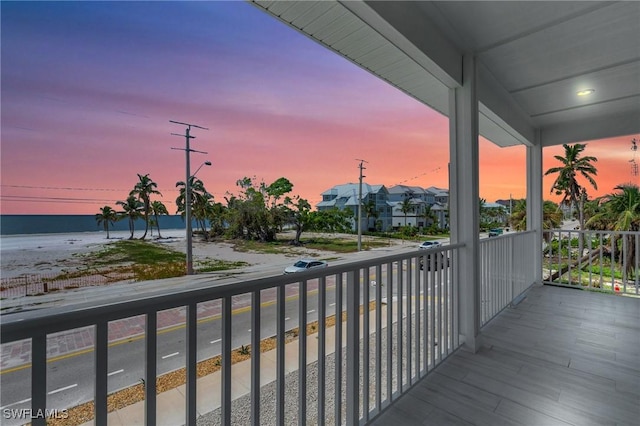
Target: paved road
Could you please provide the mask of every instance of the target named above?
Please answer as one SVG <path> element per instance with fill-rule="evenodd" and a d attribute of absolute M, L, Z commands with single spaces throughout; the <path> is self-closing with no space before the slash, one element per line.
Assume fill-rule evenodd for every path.
<path fill-rule="evenodd" d="M 86 401 L 94 391 L 94 354 L 92 348 L 59 357 L 48 363 L 48 406 L 59 409 L 74 406 Z M 140 383 L 144 375 L 144 359 L 145 349 L 143 336 L 137 336 L 128 340 L 110 345 L 108 361 L 109 381 L 107 391 L 111 392 Z M 185 367 L 185 328 L 183 323 L 158 332 L 158 375 Z M 1 380 L 2 390 L 0 409 L 8 408 L 17 409 L 30 407 L 30 368 L 18 368 L 2 374 Z M 219 316 L 201 319 L 198 326 L 198 360 L 204 360 L 215 356 L 221 353 L 221 326 Z M 236 348 L 250 343 L 251 311 L 240 308 L 233 316 L 232 347 Z M 260 335 L 266 337 L 276 335 L 276 304 L 264 303 L 261 313 L 262 326 Z M 291 298 L 286 303 L 285 314 L 287 328 L 294 328 L 298 326 L 298 300 Z M 315 321 L 317 317 L 317 297 L 309 297 L 308 304 L 307 321 Z M 327 290 L 327 306 L 328 316 L 335 312 L 335 298 L 334 287 Z"/>

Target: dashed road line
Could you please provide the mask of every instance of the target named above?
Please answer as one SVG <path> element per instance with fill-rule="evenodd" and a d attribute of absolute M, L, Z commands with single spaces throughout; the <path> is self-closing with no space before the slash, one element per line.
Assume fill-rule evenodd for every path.
<path fill-rule="evenodd" d="M 28 398 L 26 399 L 12 403 L 8 404 L 4 406 L 0 407 L 0 410 L 2 410 L 10 406 L 15 405 L 21 404 L 24 403 L 31 401 L 31 398 Z"/>
<path fill-rule="evenodd" d="M 78 386 L 78 384 L 75 384 L 71 385 L 64 387 L 48 392 L 48 395 L 51 395 L 57 393 L 74 388 Z"/>
<path fill-rule="evenodd" d="M 174 352 L 174 353 L 163 356 L 162 355 L 162 359 L 166 359 L 177 355 L 180 353 L 178 352 Z"/>
<path fill-rule="evenodd" d="M 117 370 L 107 374 L 107 376 L 111 376 L 124 372 L 124 370 L 122 369 L 118 370 Z"/>
<path fill-rule="evenodd" d="M 214 340 L 209 343 L 214 344 L 220 342 L 221 342 L 222 339 L 220 338 L 215 340 Z"/>

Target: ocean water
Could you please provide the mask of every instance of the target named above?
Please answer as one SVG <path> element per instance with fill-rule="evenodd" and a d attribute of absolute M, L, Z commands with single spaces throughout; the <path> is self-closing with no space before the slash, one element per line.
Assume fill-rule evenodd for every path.
<path fill-rule="evenodd" d="M 103 231 L 103 225 L 98 225 L 94 215 L 0 215 L 0 235 L 39 234 L 58 233 L 91 232 Z M 183 218 L 178 215 L 164 216 L 159 217 L 160 229 L 185 229 L 185 223 Z M 109 226 L 110 231 L 128 231 L 128 220 L 121 220 Z M 135 223 L 135 228 L 136 232 L 144 230 L 145 225 L 144 220 L 138 219 Z"/>

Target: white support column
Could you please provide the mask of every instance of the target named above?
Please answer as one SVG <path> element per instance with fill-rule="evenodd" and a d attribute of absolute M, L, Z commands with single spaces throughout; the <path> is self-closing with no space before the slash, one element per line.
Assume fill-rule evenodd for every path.
<path fill-rule="evenodd" d="M 466 55 L 463 59 L 463 86 L 450 90 L 450 198 L 450 219 L 451 241 L 455 243 L 465 243 L 464 247 L 460 250 L 453 281 L 459 285 L 459 329 L 466 348 L 474 353 L 480 348 L 480 290 L 479 267 L 479 137 L 479 117 L 477 95 L 477 69 L 475 56 Z"/>
<path fill-rule="evenodd" d="M 535 284 L 542 284 L 542 257 L 543 203 L 543 195 L 542 191 L 543 173 L 542 154 L 543 150 L 539 130 L 537 130 L 535 145 L 527 147 L 526 155 L 527 163 L 527 230 L 535 230 L 535 246 L 533 252 L 534 256 L 532 260 L 535 273 Z"/>

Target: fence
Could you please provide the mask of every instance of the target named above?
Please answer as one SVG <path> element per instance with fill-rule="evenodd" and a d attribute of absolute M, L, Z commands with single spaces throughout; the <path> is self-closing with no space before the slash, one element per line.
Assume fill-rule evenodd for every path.
<path fill-rule="evenodd" d="M 123 281 L 132 278 L 128 274 L 108 273 L 102 274 L 97 272 L 89 275 L 74 276 L 73 274 L 26 274 L 15 277 L 2 278 L 0 281 L 0 298 L 11 298 L 40 295 L 50 292 L 84 287 L 104 285 L 110 283 Z"/>
<path fill-rule="evenodd" d="M 550 284 L 630 295 L 638 295 L 640 284 L 639 266 L 640 242 L 640 232 L 608 231 L 551 230 L 544 232 L 543 283 Z"/>
<path fill-rule="evenodd" d="M 535 242 L 535 234 L 532 230 L 528 232 L 513 233 L 487 239 L 480 240 L 480 274 L 481 296 L 481 325 L 485 324 L 501 311 L 515 300 L 534 283 L 535 275 L 534 252 L 537 248 Z"/>

